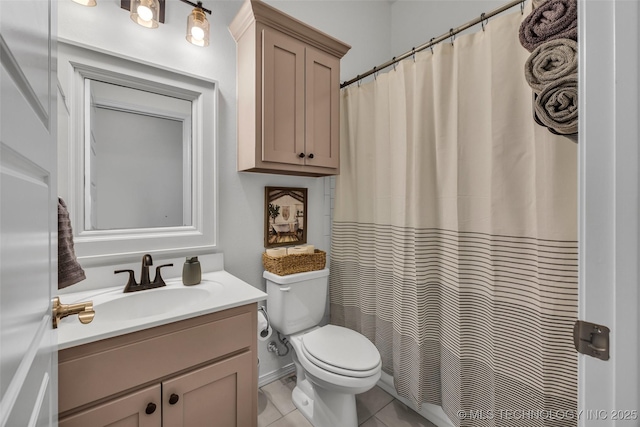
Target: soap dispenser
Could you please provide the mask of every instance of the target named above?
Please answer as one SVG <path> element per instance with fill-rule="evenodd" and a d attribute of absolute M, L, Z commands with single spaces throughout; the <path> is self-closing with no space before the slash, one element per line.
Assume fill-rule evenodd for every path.
<path fill-rule="evenodd" d="M 183 284 L 187 286 L 199 284 L 201 281 L 201 267 L 197 257 L 187 257 L 183 267 L 183 272 L 182 276 Z"/>

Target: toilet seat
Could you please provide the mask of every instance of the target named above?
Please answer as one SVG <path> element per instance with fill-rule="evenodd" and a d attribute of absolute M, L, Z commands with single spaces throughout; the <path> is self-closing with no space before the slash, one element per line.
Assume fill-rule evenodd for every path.
<path fill-rule="evenodd" d="M 310 362 L 322 369 L 340 375 L 358 378 L 370 377 L 379 373 L 381 365 L 380 355 L 376 347 L 366 337 L 355 331 L 343 327 L 332 325 L 328 325 L 304 334 L 301 338 L 301 348 L 304 355 Z"/>

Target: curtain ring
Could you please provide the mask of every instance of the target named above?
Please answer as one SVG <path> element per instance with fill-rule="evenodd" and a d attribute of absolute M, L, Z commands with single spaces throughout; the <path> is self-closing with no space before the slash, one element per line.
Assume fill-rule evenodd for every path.
<path fill-rule="evenodd" d="M 396 61 L 396 57 L 394 57 L 392 58 L 393 64 L 393 70 L 396 71 L 396 66 L 397 62 Z"/>
<path fill-rule="evenodd" d="M 373 70 L 374 80 L 377 80 L 377 73 L 376 68 L 378 67 L 374 66 L 372 72 Z"/>
<path fill-rule="evenodd" d="M 414 63 L 415 61 L 415 47 L 413 47 L 412 50 L 412 56 Z"/>
<path fill-rule="evenodd" d="M 521 13 L 523 16 L 524 14 L 525 0 L 524 0 L 520 3 Z"/>
<path fill-rule="evenodd" d="M 481 22 L 482 30 L 484 33 L 485 29 L 485 15 L 487 15 L 483 12 L 480 17 L 481 17 Z"/>
<path fill-rule="evenodd" d="M 434 43 L 433 42 L 435 38 L 431 38 L 430 41 L 430 45 L 431 53 L 433 54 L 434 52 L 433 47 Z"/>
<path fill-rule="evenodd" d="M 455 38 L 455 34 L 453 28 L 451 28 L 450 31 L 451 45 L 455 44 L 454 43 Z"/>
<path fill-rule="evenodd" d="M 357 82 L 357 86 L 359 87 L 361 86 L 361 82 L 360 75 L 357 75 L 356 78 L 358 79 Z"/>

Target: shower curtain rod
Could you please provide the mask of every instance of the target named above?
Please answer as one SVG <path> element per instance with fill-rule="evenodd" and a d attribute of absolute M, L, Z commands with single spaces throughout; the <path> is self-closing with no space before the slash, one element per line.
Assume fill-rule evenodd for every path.
<path fill-rule="evenodd" d="M 413 55 L 418 52 L 431 47 L 449 38 L 455 39 L 455 35 L 477 24 L 482 23 L 484 31 L 484 22 L 490 18 L 520 4 L 522 13 L 524 13 L 524 4 L 526 0 L 514 0 L 488 13 L 482 13 L 479 18 L 470 21 L 456 28 L 452 28 L 447 32 L 438 37 L 432 39 L 428 42 L 421 45 L 376 67 L 341 84 L 340 87 L 341 89 L 361 80 L 366 77 L 378 72 L 403 60 Z"/>

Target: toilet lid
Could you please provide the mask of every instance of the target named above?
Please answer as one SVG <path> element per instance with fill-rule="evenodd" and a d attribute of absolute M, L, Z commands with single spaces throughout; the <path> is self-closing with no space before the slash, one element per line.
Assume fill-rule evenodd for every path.
<path fill-rule="evenodd" d="M 353 371 L 355 377 L 359 372 L 368 376 L 370 371 L 378 370 L 380 363 L 380 355 L 376 347 L 366 337 L 355 331 L 343 327 L 332 325 L 328 325 L 309 332 L 302 337 L 302 347 L 310 360 L 321 367 L 340 374 L 345 374 L 345 371 Z"/>

